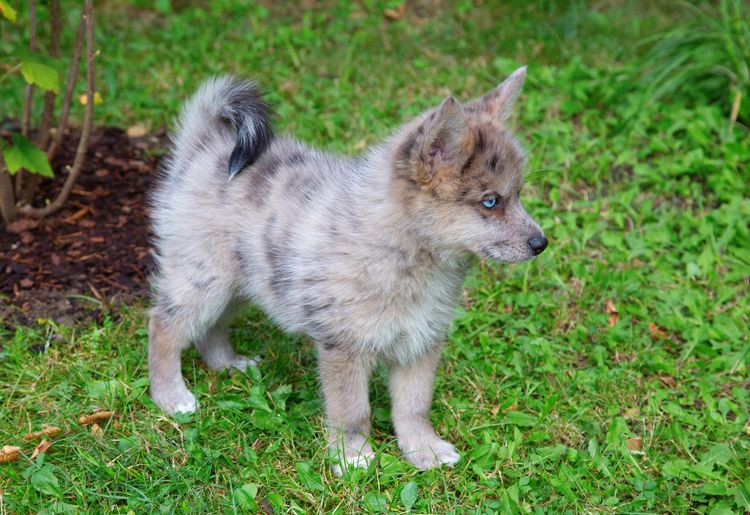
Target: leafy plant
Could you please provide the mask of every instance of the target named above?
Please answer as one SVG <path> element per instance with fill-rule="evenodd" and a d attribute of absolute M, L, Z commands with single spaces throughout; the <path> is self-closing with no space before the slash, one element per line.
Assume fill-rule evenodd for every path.
<path fill-rule="evenodd" d="M 700 8 L 684 0 L 678 4 L 687 16 L 684 22 L 672 29 L 648 39 L 646 42 L 653 45 L 646 55 L 641 71 L 641 79 L 649 82 L 646 98 L 653 101 L 679 93 L 692 96 L 697 100 L 704 100 L 729 106 L 730 123 L 734 124 L 738 119 L 750 123 L 750 103 L 747 99 L 750 88 L 750 14 L 746 0 L 720 0 L 717 4 L 707 3 Z"/>
<path fill-rule="evenodd" d="M 11 133 L 11 143 L 0 139 L 2 158 L 0 162 L 0 212 L 6 224 L 14 222 L 19 214 L 39 218 L 52 214 L 65 203 L 85 161 L 96 98 L 94 90 L 94 62 L 95 56 L 93 30 L 94 22 L 93 1 L 87 0 L 84 4 L 78 29 L 73 47 L 73 54 L 57 126 L 53 131 L 53 114 L 56 98 L 60 91 L 60 75 L 58 71 L 60 54 L 60 39 L 62 20 L 59 0 L 51 0 L 49 8 L 51 29 L 49 55 L 42 55 L 38 50 L 36 0 L 29 0 L 29 23 L 30 33 L 29 52 L 17 52 L 10 56 L 13 62 L 1 64 L 7 71 L 0 78 L 0 83 L 13 75 L 20 75 L 26 83 L 20 132 Z M 41 177 L 55 177 L 50 162 L 57 152 L 67 127 L 73 94 L 77 81 L 84 37 L 86 41 L 86 79 L 85 112 L 82 130 L 74 160 L 61 190 L 55 198 L 43 207 L 33 207 L 32 202 Z M 34 88 L 44 89 L 44 104 L 38 123 L 32 130 L 31 116 Z M 17 11 L 5 0 L 0 0 L 0 14 L 11 23 L 16 23 Z"/>

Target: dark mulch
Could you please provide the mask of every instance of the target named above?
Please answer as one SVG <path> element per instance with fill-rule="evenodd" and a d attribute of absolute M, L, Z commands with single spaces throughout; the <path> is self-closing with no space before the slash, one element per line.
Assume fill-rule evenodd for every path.
<path fill-rule="evenodd" d="M 51 319 L 64 324 L 91 317 L 98 320 L 104 311 L 123 302 L 146 298 L 148 291 L 147 275 L 152 265 L 148 211 L 146 196 L 154 179 L 158 158 L 153 152 L 163 148 L 164 137 L 152 137 L 132 141 L 122 129 L 108 128 L 93 133 L 85 167 L 65 207 L 57 213 L 41 221 L 21 220 L 5 231 L 0 230 L 0 322 L 7 327 L 15 325 L 29 325 L 39 318 Z M 52 164 L 56 171 L 73 162 L 78 134 L 65 138 L 62 150 Z M 51 198 L 59 189 L 67 174 L 58 172 L 56 180 L 44 182 L 39 198 Z"/>

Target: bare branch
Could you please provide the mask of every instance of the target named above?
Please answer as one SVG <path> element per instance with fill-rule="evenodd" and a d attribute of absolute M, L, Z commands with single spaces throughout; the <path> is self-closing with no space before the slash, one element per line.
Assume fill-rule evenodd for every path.
<path fill-rule="evenodd" d="M 30 129 L 31 117 L 31 107 L 34 88 L 32 84 L 26 84 L 24 94 L 24 98 L 21 125 L 21 132 L 24 137 L 28 137 Z M 31 51 L 35 52 L 37 48 L 37 13 L 35 0 L 29 0 L 29 13 L 30 19 L 29 23 L 30 35 L 30 41 L 29 46 Z M 21 170 L 16 174 L 15 187 L 15 191 L 19 193 L 22 191 L 25 177 L 25 170 Z"/>
<path fill-rule="evenodd" d="M 46 147 L 49 141 L 49 133 L 56 95 L 53 91 L 47 91 L 45 94 L 44 108 L 40 119 L 39 132 L 35 143 L 38 147 L 42 148 Z M 59 0 L 52 0 L 50 4 L 51 28 L 51 38 L 50 55 L 57 60 L 60 56 L 60 42 L 61 22 L 60 5 Z"/>
<path fill-rule="evenodd" d="M 56 96 L 54 92 L 49 90 L 45 92 L 43 112 L 41 116 L 37 133 L 35 140 L 35 145 L 40 148 L 46 148 L 50 139 L 50 131 Z M 61 21 L 59 0 L 52 0 L 50 4 L 51 28 L 51 38 L 50 55 L 56 59 L 60 57 L 60 43 Z M 36 190 L 41 179 L 40 175 L 30 175 L 26 180 L 22 187 L 23 190 L 21 194 L 22 202 L 30 204 L 32 201 Z"/>
<path fill-rule="evenodd" d="M 6 224 L 15 221 L 17 209 L 16 207 L 13 183 L 9 174 L 3 167 L 0 171 L 0 212 Z"/>
<path fill-rule="evenodd" d="M 24 137 L 28 137 L 30 128 L 31 106 L 31 102 L 33 94 L 33 85 L 27 83 L 25 90 L 21 131 Z M 30 50 L 34 53 L 37 49 L 37 17 L 36 0 L 29 0 L 30 32 Z"/>
<path fill-rule="evenodd" d="M 62 103 L 58 126 L 51 142 L 47 150 L 47 156 L 48 160 L 52 160 L 58 149 L 66 129 L 73 95 L 78 74 L 84 36 L 85 18 L 83 11 L 75 39 L 72 59 L 64 97 Z"/>
<path fill-rule="evenodd" d="M 82 131 L 73 165 L 61 191 L 55 199 L 43 208 L 34 208 L 30 206 L 24 206 L 18 210 L 23 214 L 38 218 L 46 216 L 55 212 L 65 203 L 85 161 L 89 138 L 92 124 L 94 104 L 94 70 L 95 60 L 94 37 L 94 23 L 93 0 L 85 0 L 83 17 L 85 21 L 86 43 L 87 54 L 86 59 L 87 66 L 86 75 L 87 82 L 86 93 L 87 100 Z"/>

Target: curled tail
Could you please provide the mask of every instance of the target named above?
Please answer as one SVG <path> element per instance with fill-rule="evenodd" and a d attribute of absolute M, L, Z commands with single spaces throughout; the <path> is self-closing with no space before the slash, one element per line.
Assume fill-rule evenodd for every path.
<path fill-rule="evenodd" d="M 235 145 L 229 158 L 227 174 L 230 179 L 244 168 L 252 163 L 266 150 L 273 136 L 270 107 L 262 98 L 259 88 L 255 82 L 230 76 L 223 76 L 207 80 L 185 104 L 174 139 L 177 155 L 190 155 L 185 152 L 206 144 L 207 139 L 218 133 L 225 133 L 229 128 L 235 141 Z"/>

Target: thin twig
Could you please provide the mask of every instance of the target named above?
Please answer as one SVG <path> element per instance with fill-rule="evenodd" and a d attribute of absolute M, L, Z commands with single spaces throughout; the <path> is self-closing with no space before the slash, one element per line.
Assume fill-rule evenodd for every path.
<path fill-rule="evenodd" d="M 30 129 L 31 117 L 31 105 L 33 97 L 34 86 L 28 82 L 25 87 L 23 108 L 21 124 L 21 132 L 24 137 L 28 137 Z M 35 0 L 29 0 L 30 32 L 30 38 L 29 47 L 32 53 L 37 50 L 37 13 Z M 22 192 L 25 175 L 25 170 L 21 169 L 16 175 L 15 184 L 15 194 L 19 194 Z"/>
<path fill-rule="evenodd" d="M 1 67 L 6 70 L 8 71 L 0 77 L 0 83 L 4 81 L 8 76 L 20 70 L 22 66 L 22 62 L 12 66 L 8 65 L 4 66 L 0 66 Z"/>
<path fill-rule="evenodd" d="M 47 158 L 51 161 L 55 155 L 61 142 L 66 129 L 73 95 L 78 74 L 84 36 L 85 19 L 83 11 L 81 17 L 74 44 L 73 55 L 64 97 L 62 103 L 58 126 L 51 142 L 47 150 Z"/>
<path fill-rule="evenodd" d="M 35 145 L 39 148 L 46 148 L 50 140 L 50 130 L 56 97 L 56 93 L 49 90 L 45 92 L 43 112 L 41 116 L 35 141 Z M 50 4 L 51 28 L 51 38 L 50 55 L 57 60 L 60 56 L 60 42 L 61 22 L 60 7 L 59 0 L 52 0 Z M 21 196 L 23 203 L 31 204 L 41 178 L 39 174 L 33 174 L 26 179 Z"/>
<path fill-rule="evenodd" d="M 31 107 L 31 103 L 33 92 L 33 84 L 27 84 L 25 90 L 22 123 L 21 129 L 23 137 L 28 137 L 30 127 Z M 37 19 L 36 0 L 29 0 L 30 34 L 30 42 L 29 47 L 32 53 L 37 51 Z"/>
<path fill-rule="evenodd" d="M 737 120 L 742 99 L 742 92 L 738 87 L 733 100 L 730 117 L 730 130 Z"/>
<path fill-rule="evenodd" d="M 87 54 L 86 59 L 87 66 L 86 75 L 87 80 L 86 95 L 87 100 L 82 131 L 72 168 L 60 192 L 55 199 L 43 208 L 34 208 L 30 206 L 24 206 L 18 210 L 23 214 L 38 218 L 44 217 L 57 211 L 66 201 L 77 179 L 85 160 L 92 123 L 94 103 L 94 68 L 95 60 L 94 37 L 94 23 L 93 0 L 85 0 L 84 9 Z"/>
<path fill-rule="evenodd" d="M 44 109 L 40 118 L 39 131 L 36 142 L 37 146 L 41 148 L 46 147 L 49 141 L 49 133 L 56 95 L 54 91 L 46 91 L 45 96 Z M 59 0 L 52 0 L 50 4 L 51 28 L 51 38 L 50 55 L 55 59 L 59 59 L 60 55 L 60 42 L 61 22 L 60 5 Z"/>

